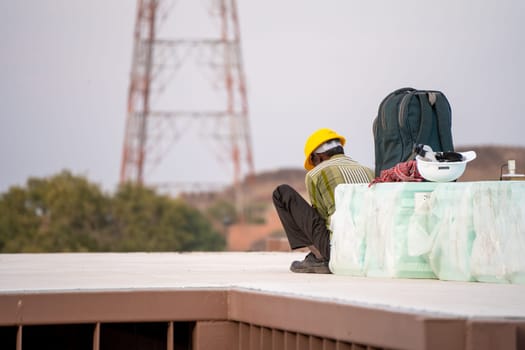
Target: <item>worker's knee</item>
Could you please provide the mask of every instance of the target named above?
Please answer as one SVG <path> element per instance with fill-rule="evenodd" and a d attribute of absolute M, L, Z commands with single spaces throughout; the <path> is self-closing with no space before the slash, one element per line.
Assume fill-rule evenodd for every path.
<path fill-rule="evenodd" d="M 275 190 L 273 192 L 273 196 L 272 196 L 274 204 L 286 202 L 295 191 L 292 187 L 286 184 L 282 184 L 278 186 L 277 186 Z"/>

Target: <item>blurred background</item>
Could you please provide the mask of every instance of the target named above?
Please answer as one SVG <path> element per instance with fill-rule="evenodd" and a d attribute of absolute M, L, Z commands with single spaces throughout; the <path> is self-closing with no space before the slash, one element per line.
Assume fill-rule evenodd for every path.
<path fill-rule="evenodd" d="M 272 189 L 278 183 L 289 182 L 303 192 L 303 146 L 308 134 L 321 127 L 331 127 L 347 137 L 346 153 L 363 164 L 374 167 L 374 147 L 372 126 L 380 101 L 393 90 L 406 86 L 444 91 L 452 107 L 452 132 L 457 149 L 478 151 L 478 159 L 470 163 L 462 180 L 498 180 L 504 162 L 515 158 L 518 172 L 525 172 L 523 124 L 525 67 L 525 47 L 523 43 L 525 4 L 518 0 L 425 2 L 413 0 L 388 1 L 310 0 L 268 1 L 168 0 L 141 2 L 157 7 L 154 37 L 162 41 L 163 49 L 155 51 L 157 65 L 150 75 L 157 82 L 147 105 L 162 116 L 146 128 L 146 166 L 141 183 L 154 192 L 118 185 L 137 176 L 123 176 L 126 145 L 136 147 L 140 132 L 129 131 L 130 119 L 145 109 L 143 84 L 148 50 L 137 44 L 137 32 L 148 33 L 147 24 L 152 22 L 146 10 L 141 13 L 137 1 L 22 0 L 0 3 L 0 99 L 2 108 L 0 112 L 0 235 L 4 251 L 35 251 L 42 249 L 28 243 L 57 229 L 65 236 L 74 234 L 81 225 L 90 241 L 95 230 L 98 239 L 72 247 L 59 245 L 65 239 L 48 241 L 46 250 L 178 250 L 213 249 L 245 250 L 264 249 L 270 236 L 283 237 L 270 203 Z M 160 235 L 149 228 L 172 219 L 179 207 L 161 213 L 151 208 L 150 223 L 133 215 L 146 209 L 125 204 L 148 202 L 143 195 L 160 208 L 174 201 L 198 212 L 218 237 L 214 247 L 196 244 L 209 239 L 152 244 L 152 237 L 172 237 L 169 229 Z M 48 212 L 75 207 L 67 201 L 58 205 L 56 198 L 85 198 L 69 188 L 85 187 L 105 204 L 75 210 L 86 214 L 72 222 L 58 224 Z M 15 234 L 13 219 L 23 209 L 33 216 L 20 231 L 33 233 L 24 242 L 7 249 Z M 223 69 L 227 60 L 233 60 L 233 90 L 228 90 L 228 73 Z M 213 42 L 221 39 L 233 49 L 228 59 Z M 127 159 L 132 172 L 138 168 L 137 155 Z M 134 235 L 139 243 L 127 245 L 118 244 Z M 246 186 L 250 186 L 240 199 L 235 193 Z M 241 218 L 236 213 L 240 202 L 245 209 Z M 131 221 L 142 224 L 129 230 Z M 64 211 L 64 221 L 74 215 Z M 187 236 L 199 230 L 192 226 Z M 113 232 L 113 241 L 103 232 Z"/>

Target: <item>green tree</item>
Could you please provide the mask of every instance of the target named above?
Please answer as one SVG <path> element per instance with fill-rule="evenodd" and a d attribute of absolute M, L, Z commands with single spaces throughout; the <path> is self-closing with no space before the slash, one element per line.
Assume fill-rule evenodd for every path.
<path fill-rule="evenodd" d="M 25 189 L 18 187 L 12 187 L 8 192 L 0 197 L 0 252 L 16 252 L 31 251 L 30 247 L 33 245 L 33 238 L 41 225 L 41 220 L 39 214 L 28 205 L 29 199 L 28 193 Z"/>
<path fill-rule="evenodd" d="M 74 176 L 69 171 L 65 171 L 46 179 L 30 178 L 27 182 L 27 188 L 11 188 L 9 192 L 0 197 L 0 236 L 2 251 L 11 252 L 93 251 L 101 250 L 98 238 L 103 236 L 108 226 L 106 215 L 109 209 L 109 200 L 101 191 L 98 186 L 89 183 L 84 177 Z"/>
<path fill-rule="evenodd" d="M 224 237 L 214 231 L 209 221 L 198 211 L 181 200 L 159 195 L 154 190 L 141 186 L 127 184 L 120 186 L 114 196 L 105 195 L 98 185 L 92 184 L 84 177 L 74 176 L 67 170 L 46 179 L 30 178 L 25 187 L 13 187 L 6 193 L 0 195 L 0 252 L 129 251 L 181 251 L 204 250 L 223 250 L 225 245 Z"/>
<path fill-rule="evenodd" d="M 115 245 L 113 250 L 122 251 L 182 251 L 205 250 L 223 250 L 225 246 L 225 239 L 213 230 L 211 225 L 199 211 L 189 206 L 181 200 L 156 194 L 152 189 L 129 183 L 120 186 L 113 199 L 112 206 L 112 217 L 114 224 Z"/>

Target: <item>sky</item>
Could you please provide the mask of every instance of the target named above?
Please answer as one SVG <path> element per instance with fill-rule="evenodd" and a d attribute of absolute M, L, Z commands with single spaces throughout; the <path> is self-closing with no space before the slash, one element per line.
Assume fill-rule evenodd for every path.
<path fill-rule="evenodd" d="M 374 167 L 374 143 L 371 126 L 380 102 L 391 91 L 406 86 L 444 91 L 452 107 L 452 134 L 456 146 L 486 144 L 525 146 L 524 127 L 525 93 L 525 2 L 519 0 L 461 1 L 380 0 L 374 1 L 335 0 L 237 0 L 242 43 L 242 52 L 248 91 L 249 119 L 255 170 L 259 172 L 287 168 L 301 168 L 304 160 L 303 149 L 306 138 L 318 128 L 328 127 L 347 137 L 346 153 L 361 163 Z M 26 0 L 0 2 L 0 194 L 13 185 L 24 185 L 29 177 L 48 177 L 65 169 L 86 177 L 110 192 L 118 185 L 123 142 L 132 54 L 136 0 Z M 174 143 L 170 150 L 170 160 L 166 160 L 146 178 L 161 181 L 195 180 L 228 183 L 232 172 L 221 167 L 200 137 L 187 139 L 195 153 L 192 157 L 180 158 L 190 148 Z M 202 27 L 210 19 L 193 17 L 184 0 L 178 0 L 170 12 Z M 190 7 L 208 2 L 193 0 Z"/>

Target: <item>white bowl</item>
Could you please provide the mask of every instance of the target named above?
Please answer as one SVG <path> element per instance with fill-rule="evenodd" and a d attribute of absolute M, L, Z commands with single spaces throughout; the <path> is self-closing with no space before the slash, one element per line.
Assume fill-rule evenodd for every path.
<path fill-rule="evenodd" d="M 476 154 L 473 150 L 468 152 L 460 152 L 463 156 L 464 161 L 454 162 L 434 162 L 423 160 L 420 156 L 416 156 L 417 166 L 418 170 L 422 177 L 429 181 L 436 182 L 449 182 L 458 179 L 464 172 L 468 162 L 476 158 Z"/>

